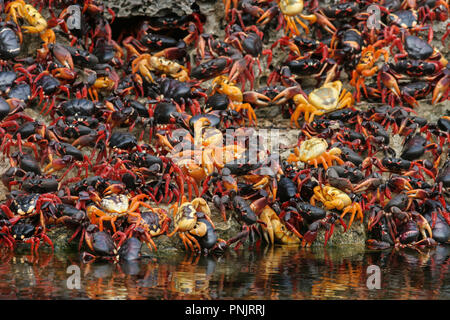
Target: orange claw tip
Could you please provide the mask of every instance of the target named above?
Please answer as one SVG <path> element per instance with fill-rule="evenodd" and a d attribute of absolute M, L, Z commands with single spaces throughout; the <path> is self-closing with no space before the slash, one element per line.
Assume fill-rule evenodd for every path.
<path fill-rule="evenodd" d="M 268 106 L 271 100 L 270 98 L 262 94 L 252 91 L 248 91 L 243 93 L 243 97 L 244 101 L 255 104 L 259 106 Z"/>
<path fill-rule="evenodd" d="M 66 68 L 57 68 L 52 71 L 52 75 L 58 78 L 60 78 L 66 80 L 71 80 L 76 78 L 77 73 L 74 71 L 70 69 Z"/>
<path fill-rule="evenodd" d="M 424 199 L 427 198 L 428 194 L 425 190 L 419 189 L 414 189 L 406 192 L 407 196 L 410 198 Z"/>
<path fill-rule="evenodd" d="M 398 96 L 400 96 L 401 93 L 396 80 L 391 74 L 384 72 L 382 72 L 380 76 L 383 83 L 383 84 Z"/>
<path fill-rule="evenodd" d="M 284 103 L 288 100 L 292 98 L 296 95 L 299 94 L 303 94 L 303 90 L 298 86 L 293 86 L 295 87 L 291 87 L 287 88 L 277 95 L 272 101 L 276 104 L 280 104 Z"/>
<path fill-rule="evenodd" d="M 272 191 L 273 195 L 273 199 L 276 199 L 277 195 L 277 192 L 278 188 L 273 188 L 273 193 Z"/>
<path fill-rule="evenodd" d="M 119 184 L 113 184 L 109 186 L 104 190 L 105 195 L 112 194 L 112 193 L 117 194 L 123 192 L 125 189 L 123 185 Z"/>
<path fill-rule="evenodd" d="M 444 97 L 448 95 L 448 93 L 450 85 L 450 77 L 448 76 L 444 76 L 436 85 L 436 86 L 433 91 L 432 100 L 432 105 L 434 105 L 438 103 Z"/>
<path fill-rule="evenodd" d="M 269 9 L 262 15 L 261 16 L 257 21 L 257 23 L 266 24 L 275 16 L 278 10 L 278 7 L 276 6 L 274 6 Z"/>
<path fill-rule="evenodd" d="M 49 47 L 54 55 L 62 64 L 71 69 L 75 68 L 74 67 L 72 57 L 70 53 L 67 49 L 62 46 L 58 44 L 52 44 L 54 45 L 49 46 Z"/>

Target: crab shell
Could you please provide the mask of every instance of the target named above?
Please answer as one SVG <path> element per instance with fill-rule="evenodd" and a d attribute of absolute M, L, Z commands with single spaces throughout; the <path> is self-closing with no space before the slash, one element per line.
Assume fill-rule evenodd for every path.
<path fill-rule="evenodd" d="M 264 229 L 266 241 L 273 244 L 275 242 L 285 244 L 295 244 L 300 242 L 300 239 L 291 232 L 281 223 L 280 219 L 274 211 L 270 207 L 266 206 L 262 211 L 260 215 L 260 219 L 265 222 L 266 226 L 262 226 L 263 231 Z"/>
<path fill-rule="evenodd" d="M 287 229 L 286 226 L 281 223 L 280 220 L 273 219 L 271 222 L 274 230 L 274 235 L 277 242 L 284 244 L 295 244 L 300 243 L 300 239 Z"/>
<path fill-rule="evenodd" d="M 340 190 L 334 187 L 330 186 L 324 186 L 322 189 L 322 193 L 326 200 L 331 201 L 336 200 L 334 199 L 339 199 L 343 202 L 343 207 L 341 208 L 336 208 L 340 210 L 352 204 L 352 200 L 351 199 L 347 194 Z"/>
<path fill-rule="evenodd" d="M 22 216 L 29 214 L 30 214 L 35 210 L 39 196 L 40 195 L 36 194 L 34 195 L 28 195 L 18 199 L 15 199 L 14 201 L 17 208 L 17 213 Z"/>
<path fill-rule="evenodd" d="M 303 9 L 303 1 L 301 0 L 279 0 L 279 6 L 283 14 L 287 15 L 288 16 L 294 16 L 301 13 Z"/>
<path fill-rule="evenodd" d="M 201 237 L 205 236 L 208 230 L 207 229 L 207 225 L 203 222 L 197 221 L 197 222 L 194 228 L 191 230 L 190 231 L 191 234 L 196 236 Z"/>
<path fill-rule="evenodd" d="M 121 195 L 114 195 L 108 196 L 102 199 L 101 203 L 101 207 L 107 212 L 110 213 L 114 213 L 121 214 L 126 213 L 129 207 L 129 201 L 127 196 L 123 194 L 119 194 Z"/>
<path fill-rule="evenodd" d="M 182 159 L 176 162 L 183 172 L 185 174 L 191 177 L 192 177 L 199 183 L 204 179 L 206 178 L 206 173 L 205 169 L 198 164 L 198 162 L 193 159 L 188 158 L 190 159 Z"/>
<path fill-rule="evenodd" d="M 341 81 L 333 81 L 335 82 L 327 83 L 319 88 L 314 90 L 309 94 L 308 98 L 310 103 L 321 111 L 328 112 L 333 111 L 337 109 L 341 90 L 342 89 L 342 85 Z"/>
<path fill-rule="evenodd" d="M 31 24 L 36 27 L 39 27 L 38 31 L 42 31 L 47 28 L 47 23 L 46 21 L 38 11 L 31 5 L 28 4 L 24 6 L 25 11 L 25 17 L 27 21 Z"/>
<path fill-rule="evenodd" d="M 191 230 L 196 226 L 197 220 L 197 215 L 196 210 L 192 204 L 188 202 L 187 203 L 183 203 L 179 208 L 175 217 L 174 222 L 180 232 L 183 232 Z"/>
<path fill-rule="evenodd" d="M 238 145 L 228 145 L 222 148 L 215 148 L 213 154 L 214 159 L 216 164 L 218 164 L 222 166 L 227 163 L 231 162 L 235 160 L 240 159 L 244 156 L 245 149 Z"/>
<path fill-rule="evenodd" d="M 314 159 L 318 157 L 327 151 L 328 145 L 328 144 L 325 139 L 321 138 L 312 138 L 310 139 L 305 141 L 300 145 L 299 152 L 299 158 L 302 162 L 306 162 L 310 160 Z"/>
<path fill-rule="evenodd" d="M 202 141 L 203 145 L 206 146 L 212 146 L 221 147 L 223 143 L 223 135 L 221 131 L 217 129 L 213 128 L 207 128 L 203 134 Z"/>
<path fill-rule="evenodd" d="M 150 60 L 150 64 L 152 68 L 171 74 L 176 73 L 182 69 L 180 65 L 174 62 L 161 57 L 151 56 Z"/>
<path fill-rule="evenodd" d="M 219 88 L 216 90 L 220 93 L 225 94 L 234 102 L 243 102 L 243 94 L 241 90 L 237 87 L 236 86 L 225 83 L 221 83 Z"/>

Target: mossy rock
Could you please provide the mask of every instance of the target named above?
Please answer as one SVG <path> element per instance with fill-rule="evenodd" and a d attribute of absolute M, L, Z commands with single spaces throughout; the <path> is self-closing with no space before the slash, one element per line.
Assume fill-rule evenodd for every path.
<path fill-rule="evenodd" d="M 343 226 L 339 225 L 335 226 L 333 234 L 327 243 L 327 246 L 335 247 L 339 247 L 347 245 L 364 245 L 367 239 L 367 234 L 363 224 L 358 221 L 353 223 L 350 229 L 345 232 Z M 318 235 L 312 246 L 323 246 L 325 242 L 325 230 L 320 230 Z"/>
<path fill-rule="evenodd" d="M 79 239 L 77 238 L 73 240 L 73 241 L 69 243 L 69 239 L 72 237 L 74 230 L 66 228 L 65 226 L 56 226 L 46 231 L 47 235 L 53 243 L 55 253 L 62 252 L 73 252 L 78 250 L 78 244 Z"/>

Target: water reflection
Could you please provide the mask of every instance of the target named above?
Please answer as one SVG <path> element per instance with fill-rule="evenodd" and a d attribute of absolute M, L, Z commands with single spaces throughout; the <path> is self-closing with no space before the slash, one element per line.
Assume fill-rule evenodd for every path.
<path fill-rule="evenodd" d="M 5 250 L 0 252 L 0 299 L 7 299 L 438 299 L 450 299 L 449 267 L 450 263 L 450 246 L 442 246 L 426 251 L 404 250 L 368 251 L 360 247 L 351 247 L 343 249 L 329 248 L 300 249 L 296 247 L 283 246 L 250 251 L 228 252 L 226 256 L 220 258 L 179 255 L 169 258 L 151 258 L 117 263 L 97 262 L 90 264 L 81 264 L 77 254 L 69 255 L 55 255 L 42 251 L 39 256 L 12 254 Z M 366 288 L 367 268 L 371 264 L 382 268 L 381 290 L 370 290 Z M 67 267 L 72 264 L 79 265 L 81 272 L 81 290 L 67 288 Z"/>

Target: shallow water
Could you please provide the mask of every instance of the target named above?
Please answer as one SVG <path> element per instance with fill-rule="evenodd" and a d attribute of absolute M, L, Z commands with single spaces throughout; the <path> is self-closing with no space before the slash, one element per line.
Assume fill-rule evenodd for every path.
<path fill-rule="evenodd" d="M 20 254 L 12 254 L 5 251 L 0 253 L 0 299 L 7 299 L 277 299 L 450 299 L 450 246 L 439 246 L 435 249 L 419 252 L 411 249 L 379 251 L 369 251 L 361 247 L 304 249 L 286 246 L 249 251 L 230 251 L 221 258 L 205 257 L 194 258 L 183 254 L 165 258 L 144 258 L 134 262 L 109 263 L 101 262 L 82 264 L 77 254 L 52 254 L 41 249 L 39 257 Z M 368 265 L 378 265 L 381 271 L 381 289 L 368 289 L 366 284 Z M 80 289 L 69 289 L 67 268 L 70 264 L 80 267 Z M 70 277 L 69 286 L 74 283 Z"/>

